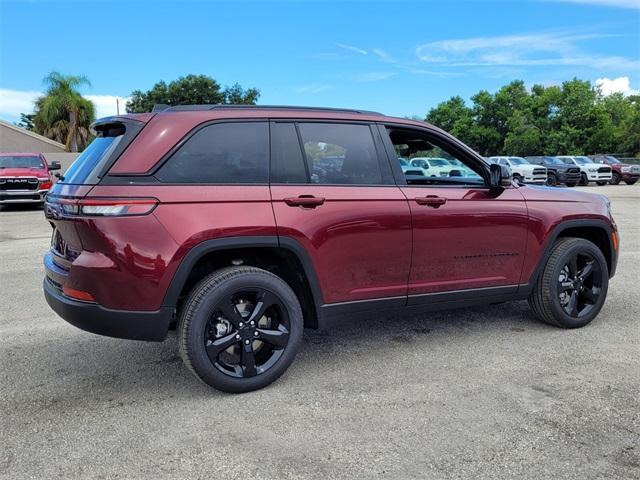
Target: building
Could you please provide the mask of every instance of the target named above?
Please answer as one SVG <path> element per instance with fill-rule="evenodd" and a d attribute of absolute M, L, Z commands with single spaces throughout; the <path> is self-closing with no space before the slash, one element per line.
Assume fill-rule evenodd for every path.
<path fill-rule="evenodd" d="M 38 134 L 17 126 L 11 124 L 0 119 L 0 153 L 43 153 L 49 162 L 55 161 L 60 161 L 62 168 L 64 172 L 79 154 L 66 152 L 64 145 Z"/>

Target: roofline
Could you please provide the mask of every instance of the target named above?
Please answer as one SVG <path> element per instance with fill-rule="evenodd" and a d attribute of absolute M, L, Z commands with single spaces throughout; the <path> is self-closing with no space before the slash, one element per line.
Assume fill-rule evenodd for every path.
<path fill-rule="evenodd" d="M 19 127 L 8 122 L 0 119 L 0 124 L 9 128 L 17 132 L 22 133 L 44 142 L 60 148 L 64 151 L 66 151 L 65 145 L 57 142 L 41 135 L 21 127 Z"/>
<path fill-rule="evenodd" d="M 171 106 L 163 104 L 155 104 L 151 112 L 168 112 L 191 111 L 200 111 L 232 109 L 263 110 L 276 110 L 309 111 L 321 111 L 369 115 L 382 116 L 384 115 L 378 112 L 357 109 L 322 107 L 298 106 L 276 105 L 248 105 L 226 104 L 211 104 L 189 105 L 183 105 Z"/>

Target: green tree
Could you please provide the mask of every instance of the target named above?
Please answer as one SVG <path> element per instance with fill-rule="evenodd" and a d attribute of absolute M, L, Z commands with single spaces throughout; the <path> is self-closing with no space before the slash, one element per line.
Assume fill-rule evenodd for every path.
<path fill-rule="evenodd" d="M 14 124 L 20 127 L 30 131 L 35 131 L 35 126 L 34 122 L 35 114 L 30 114 L 20 113 L 20 120 Z"/>
<path fill-rule="evenodd" d="M 77 89 L 84 85 L 90 85 L 89 80 L 84 76 L 63 75 L 58 72 L 54 71 L 45 77 L 44 83 L 47 87 L 46 94 L 35 101 L 35 111 L 33 119 L 33 123 L 36 131 L 52 139 L 65 144 L 67 151 L 76 152 L 85 148 L 90 139 L 90 125 L 95 118 L 95 109 L 92 102 L 82 97 Z"/>
<path fill-rule="evenodd" d="M 220 104 L 255 104 L 260 96 L 260 91 L 254 88 L 244 89 L 237 83 L 229 87 L 222 89 L 219 83 L 209 76 L 203 75 L 188 75 L 168 83 L 162 81 L 158 82 L 148 91 L 135 90 L 126 106 L 127 112 L 132 113 L 150 112 L 156 104 L 177 105 Z"/>

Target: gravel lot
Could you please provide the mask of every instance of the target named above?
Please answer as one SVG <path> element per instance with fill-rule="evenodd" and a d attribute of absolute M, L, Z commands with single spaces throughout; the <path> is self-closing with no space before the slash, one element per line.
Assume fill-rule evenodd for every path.
<path fill-rule="evenodd" d="M 0 333 L 0 479 L 43 478 L 265 478 L 640 478 L 640 308 L 637 270 L 640 260 L 640 185 L 584 188 L 609 195 L 621 233 L 622 249 L 617 276 L 612 280 L 608 299 L 599 317 L 585 329 L 565 331 L 537 323 L 523 302 L 429 314 L 411 318 L 374 318 L 349 324 L 329 332 L 306 331 L 302 350 L 287 374 L 267 389 L 243 395 L 222 394 L 205 386 L 189 373 L 178 358 L 175 334 L 160 344 L 111 339 L 88 334 L 65 323 L 48 308 L 41 292 L 41 255 L 48 247 L 51 231 L 41 211 L 6 207 L 0 213 L 0 279 L 2 287 Z"/>

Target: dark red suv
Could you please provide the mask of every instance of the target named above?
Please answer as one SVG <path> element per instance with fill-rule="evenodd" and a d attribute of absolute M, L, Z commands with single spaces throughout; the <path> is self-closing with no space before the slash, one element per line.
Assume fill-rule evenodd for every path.
<path fill-rule="evenodd" d="M 174 326 L 178 329 L 179 349 L 186 364 L 201 380 L 223 391 L 241 392 L 263 387 L 278 378 L 291 363 L 301 343 L 303 327 L 317 328 L 362 312 L 411 313 L 528 298 L 535 314 L 544 321 L 565 328 L 582 327 L 600 312 L 617 262 L 618 237 L 607 199 L 601 195 L 514 184 L 507 166 L 489 165 L 482 157 L 446 133 L 428 124 L 364 111 L 286 107 L 190 106 L 168 108 L 160 112 L 104 118 L 94 124 L 97 137 L 47 196 L 45 214 L 53 228 L 51 251 L 45 255 L 44 293 L 49 304 L 63 319 L 87 331 L 121 338 L 161 341 Z M 398 158 L 440 157 L 465 166 L 463 175 L 404 175 Z"/>

